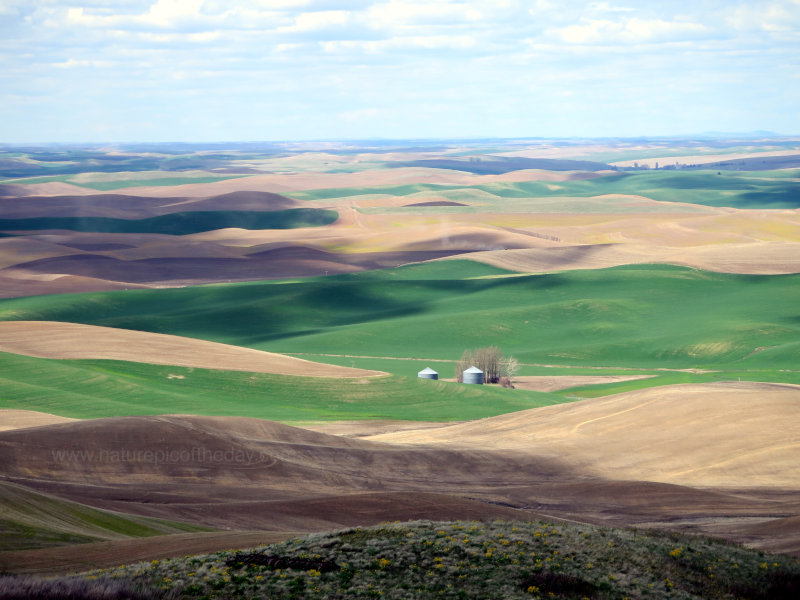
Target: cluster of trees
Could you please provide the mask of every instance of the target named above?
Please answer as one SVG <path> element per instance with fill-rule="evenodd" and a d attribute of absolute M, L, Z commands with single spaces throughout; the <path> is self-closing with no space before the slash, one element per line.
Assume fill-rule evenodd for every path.
<path fill-rule="evenodd" d="M 463 382 L 463 371 L 473 366 L 483 370 L 485 383 L 499 383 L 506 387 L 512 387 L 511 380 L 518 370 L 518 362 L 513 356 L 505 357 L 500 349 L 496 346 L 465 350 L 456 366 L 456 378 L 459 383 Z"/>

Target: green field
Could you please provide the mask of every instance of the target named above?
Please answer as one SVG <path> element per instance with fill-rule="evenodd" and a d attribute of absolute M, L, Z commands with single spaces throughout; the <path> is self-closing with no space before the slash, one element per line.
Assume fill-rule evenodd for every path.
<path fill-rule="evenodd" d="M 457 360 L 465 349 L 494 344 L 523 363 L 597 367 L 752 370 L 795 370 L 800 362 L 800 320 L 797 303 L 800 275 L 761 276 L 720 274 L 664 265 L 625 266 L 608 269 L 510 277 L 484 277 L 492 268 L 467 261 L 446 261 L 391 270 L 281 282 L 237 284 L 158 290 L 137 290 L 0 300 L 0 319 L 69 321 L 195 337 L 278 352 Z"/>
<path fill-rule="evenodd" d="M 175 186 L 180 185 L 213 183 L 242 177 L 245 175 L 213 176 L 179 176 L 163 177 L 153 176 L 149 178 L 127 178 L 123 176 L 118 179 L 110 179 L 106 181 L 88 181 L 81 178 L 76 178 L 72 173 L 62 175 L 48 175 L 33 177 L 8 179 L 4 181 L 0 179 L 0 183 L 25 184 L 23 185 L 57 182 L 66 183 L 99 191 L 105 191 L 135 187 Z"/>
<path fill-rule="evenodd" d="M 741 380 L 745 381 L 796 384 L 800 385 L 800 370 L 779 370 L 767 368 L 738 370 L 730 368 L 721 368 L 710 370 L 679 370 L 636 368 L 599 368 L 551 366 L 520 364 L 517 376 L 576 376 L 580 375 L 599 376 L 645 376 L 646 378 L 630 381 L 601 383 L 571 387 L 554 393 L 565 398 L 574 399 L 595 397 L 666 385 L 697 383 L 727 382 Z M 302 354 L 297 357 L 318 362 L 368 369 L 381 370 L 404 376 L 415 376 L 422 362 L 416 360 L 345 356 Z M 424 363 L 439 373 L 441 378 L 454 378 L 457 361 Z"/>
<path fill-rule="evenodd" d="M 391 376 L 356 380 L 301 377 L 232 372 L 98 360 L 61 361 L 0 354 L 0 406 L 22 408 L 81 418 L 122 415 L 177 413 L 246 416 L 296 423 L 344 419 L 391 419 L 437 421 L 470 420 L 555 403 L 660 385 L 735 380 L 768 381 L 800 384 L 800 321 L 797 310 L 798 275 L 756 276 L 718 274 L 677 267 L 652 265 L 541 275 L 503 277 L 507 272 L 479 263 L 461 260 L 436 262 L 380 271 L 287 281 L 33 297 L 0 301 L 0 319 L 67 321 L 174 334 L 299 355 L 312 360 L 389 372 Z M 463 350 L 492 344 L 520 360 L 520 375 L 650 375 L 649 379 L 576 388 L 553 394 L 418 380 L 415 373 L 430 365 L 444 378 L 453 377 L 453 366 Z"/>
<path fill-rule="evenodd" d="M 0 551 L 33 549 L 54 546 L 77 544 L 105 540 L 152 536 L 186 532 L 211 531 L 206 527 L 126 514 L 124 515 L 94 508 L 32 491 L 26 488 L 5 482 L 0 483 Z"/>
<path fill-rule="evenodd" d="M 388 376 L 365 379 L 344 379 L 304 377 L 199 369 L 102 360 L 52 360 L 0 353 L 0 407 L 40 411 L 74 418 L 166 414 L 190 414 L 255 417 L 297 424 L 315 421 L 381 419 L 431 421 L 455 421 L 475 419 L 562 402 L 560 396 L 500 388 L 496 386 L 466 386 L 399 376 Z"/>
<path fill-rule="evenodd" d="M 735 171 L 709 171 L 653 170 L 620 173 L 589 179 L 557 182 L 537 181 L 508 183 L 502 182 L 471 186 L 428 184 L 414 184 L 360 188 L 343 188 L 314 190 L 292 193 L 292 197 L 301 200 L 318 200 L 377 194 L 396 196 L 409 196 L 420 193 L 435 194 L 457 201 L 479 202 L 486 211 L 486 202 L 490 203 L 492 210 L 502 210 L 510 199 L 516 200 L 509 208 L 515 211 L 536 209 L 536 203 L 528 203 L 521 207 L 517 201 L 534 198 L 585 198 L 613 194 L 640 195 L 659 201 L 740 208 L 794 209 L 800 207 L 800 184 L 781 173 L 770 175 L 770 171 L 758 172 L 758 178 Z M 484 194 L 476 199 L 476 192 Z M 456 207 L 448 210 L 460 210 Z"/>
<path fill-rule="evenodd" d="M 139 187 L 154 187 L 212 183 L 243 177 L 240 175 L 235 176 L 207 176 L 185 177 L 153 177 L 149 179 L 122 179 L 107 181 L 97 181 L 93 182 L 77 181 L 67 181 L 70 183 L 84 187 L 100 191 L 106 191 L 126 188 Z"/>
<path fill-rule="evenodd" d="M 338 218 L 338 212 L 331 210 L 302 208 L 273 211 L 209 211 L 179 212 L 143 219 L 122 219 L 103 217 L 50 217 L 11 219 L 0 219 L 0 230 L 11 231 L 29 231 L 58 229 L 85 232 L 116 233 L 144 233 L 178 235 L 186 235 L 225 228 L 262 229 L 285 229 L 320 226 L 332 223 Z"/>

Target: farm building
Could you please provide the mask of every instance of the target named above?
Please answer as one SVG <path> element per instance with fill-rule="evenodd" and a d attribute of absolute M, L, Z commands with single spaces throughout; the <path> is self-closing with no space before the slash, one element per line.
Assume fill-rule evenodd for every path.
<path fill-rule="evenodd" d="M 464 370 L 462 374 L 462 380 L 464 384 L 477 384 L 482 385 L 484 382 L 484 374 L 482 370 L 474 366 L 473 366 L 468 369 Z"/>
<path fill-rule="evenodd" d="M 438 380 L 438 373 L 434 370 L 428 367 L 427 367 L 418 373 L 419 378 L 435 380 Z"/>

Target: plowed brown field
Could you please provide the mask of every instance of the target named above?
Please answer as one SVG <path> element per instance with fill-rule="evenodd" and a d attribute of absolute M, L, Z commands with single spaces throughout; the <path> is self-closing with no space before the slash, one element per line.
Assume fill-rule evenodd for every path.
<path fill-rule="evenodd" d="M 0 459 L 5 477 L 12 482 L 101 508 L 198 523 L 221 529 L 264 530 L 272 533 L 327 530 L 389 520 L 471 518 L 558 518 L 606 524 L 663 527 L 705 532 L 788 552 L 800 552 L 800 484 L 795 471 L 800 458 L 800 436 L 797 428 L 800 394 L 798 386 L 733 383 L 673 386 L 531 410 L 469 423 L 402 431 L 354 439 L 245 418 L 174 416 L 99 419 L 0 432 Z M 0 557 L 39 570 L 46 551 Z M 120 546 L 114 560 L 125 560 L 125 546 Z M 154 541 L 153 556 L 167 552 Z M 130 556 L 142 557 L 140 548 Z"/>
<path fill-rule="evenodd" d="M 184 236 L 145 234 L 110 234 L 56 231 L 0 239 L 0 297 L 141 287 L 160 287 L 344 273 L 442 258 L 463 256 L 520 272 L 596 268 L 639 263 L 670 263 L 723 272 L 770 274 L 800 272 L 800 212 L 793 210 L 742 210 L 655 201 L 646 197 L 613 194 L 589 198 L 524 198 L 518 203 L 504 202 L 480 188 L 466 188 L 464 194 L 448 198 L 429 191 L 400 195 L 385 194 L 379 186 L 421 183 L 469 186 L 524 181 L 559 181 L 603 174 L 523 170 L 497 175 L 478 175 L 444 169 L 400 168 L 343 173 L 300 172 L 249 176 L 212 183 L 134 188 L 102 193 L 61 183 L 4 186 L 7 198 L 0 198 L 0 216 L 11 218 L 46 216 L 103 216 L 119 218 L 143 218 L 178 211 L 205 210 L 278 210 L 288 208 L 321 208 L 337 210 L 340 219 L 329 226 L 284 230 L 225 229 Z M 358 194 L 308 202 L 289 198 L 293 192 L 327 188 L 358 188 Z M 454 199 L 464 206 L 464 211 L 453 210 Z"/>

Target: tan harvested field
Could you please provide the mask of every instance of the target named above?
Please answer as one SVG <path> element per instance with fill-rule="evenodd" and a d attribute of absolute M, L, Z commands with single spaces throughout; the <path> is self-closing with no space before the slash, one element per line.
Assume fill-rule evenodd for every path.
<path fill-rule="evenodd" d="M 77 419 L 69 418 L 42 412 L 12 409 L 0 409 L 0 431 L 43 426 L 61 423 L 72 422 Z"/>
<path fill-rule="evenodd" d="M 800 464 L 800 386 L 743 382 L 692 384 L 658 387 L 606 397 L 530 410 L 437 429 L 391 433 L 369 438 L 373 440 L 394 443 L 454 446 L 526 453 L 544 457 L 558 457 L 583 473 L 611 479 L 643 480 L 700 487 L 758 487 L 791 488 L 800 486 L 796 465 Z"/>
<path fill-rule="evenodd" d="M 208 341 L 170 335 L 62 322 L 34 321 L 0 321 L 0 351 L 43 358 L 64 359 L 105 359 L 202 368 L 319 377 L 364 377 L 385 375 L 379 372 L 318 363 L 272 353 Z"/>
<path fill-rule="evenodd" d="M 376 429 L 390 432 L 368 437 L 351 437 L 368 432 L 342 423 L 335 435 L 246 418 L 179 416 L 105 418 L 0 432 L 0 456 L 7 481 L 104 509 L 203 524 L 214 528 L 282 533 L 320 531 L 390 520 L 473 518 L 548 518 L 617 525 L 654 526 L 710 533 L 764 547 L 800 554 L 800 484 L 795 467 L 800 461 L 800 386 L 722 383 L 672 386 L 520 412 L 469 423 L 408 429 L 410 424 L 381 423 Z M 0 557 L 26 568 L 40 569 L 52 549 Z M 118 562 L 146 555 L 136 543 L 127 541 L 112 554 Z M 155 542 L 152 556 L 164 555 L 165 549 Z"/>
<path fill-rule="evenodd" d="M 420 183 L 459 186 L 540 180 L 556 190 L 560 181 L 605 176 L 602 172 L 513 171 L 499 175 L 481 175 L 445 169 L 407 167 L 393 169 L 373 168 L 351 173 L 298 172 L 256 175 L 204 184 L 129 188 L 104 193 L 59 183 L 4 186 L 5 198 L 0 198 L 0 218 L 91 216 L 137 219 L 191 210 L 280 210 L 288 208 L 320 208 L 337 210 L 340 219 L 328 226 L 281 230 L 224 229 L 183 236 L 152 234 L 109 234 L 46 230 L 22 237 L 0 238 L 0 297 L 141 287 L 169 287 L 218 282 L 273 279 L 353 272 L 450 257 L 467 257 L 522 272 L 610 267 L 625 264 L 664 262 L 723 272 L 768 274 L 800 272 L 800 210 L 741 210 L 656 201 L 642 196 L 611 194 L 589 198 L 523 198 L 510 203 L 476 187 L 438 194 L 427 191 L 396 197 L 369 187 Z M 324 188 L 359 188 L 367 193 L 313 201 L 292 200 L 291 193 Z"/>
<path fill-rule="evenodd" d="M 587 385 L 604 384 L 635 380 L 648 378 L 653 376 L 648 375 L 620 376 L 588 376 L 569 375 L 565 376 L 514 376 L 513 383 L 515 388 L 534 391 L 551 392 Z"/>
<path fill-rule="evenodd" d="M 630 264 L 662 263 L 680 265 L 711 271 L 728 273 L 771 274 L 787 274 L 800 272 L 800 243 L 758 243 L 694 248 L 644 247 L 636 245 L 610 244 L 581 245 L 577 246 L 476 252 L 469 255 L 470 259 L 513 271 L 529 273 L 581 269 L 598 269 Z"/>
<path fill-rule="evenodd" d="M 135 192 L 138 196 L 159 198 L 163 196 L 197 198 L 253 190 L 269 190 L 283 195 L 299 191 L 334 188 L 344 188 L 401 185 L 409 183 L 445 184 L 454 185 L 477 185 L 489 183 L 537 180 L 548 181 L 562 181 L 572 179 L 600 176 L 596 174 L 534 170 L 524 170 L 495 175 L 481 175 L 460 171 L 418 167 L 372 169 L 350 173 L 332 173 L 308 172 L 259 175 L 208 183 L 169 186 L 135 187 Z M 40 188 L 35 191 L 42 195 L 57 195 L 62 193 L 58 187 L 52 187 L 54 193 L 48 194 Z M 59 183 L 72 192 L 77 186 Z M 95 190 L 88 190 L 88 194 L 96 194 Z"/>
<path fill-rule="evenodd" d="M 428 428 L 437 428 L 442 427 L 442 422 L 401 421 L 385 420 L 361 420 L 359 421 L 345 421 L 323 422 L 302 425 L 302 429 L 333 435 L 356 438 L 409 430 L 420 430 Z"/>

